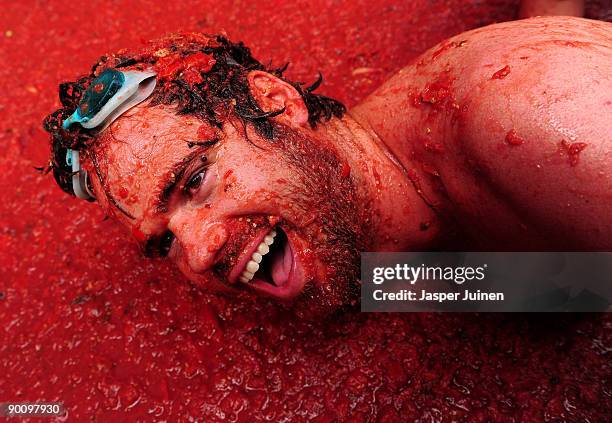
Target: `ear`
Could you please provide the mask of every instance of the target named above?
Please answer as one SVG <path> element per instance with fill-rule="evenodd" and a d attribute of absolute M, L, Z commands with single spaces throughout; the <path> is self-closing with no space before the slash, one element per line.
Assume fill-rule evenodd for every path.
<path fill-rule="evenodd" d="M 291 85 L 277 77 L 269 73 L 261 71 L 251 71 L 247 77 L 251 92 L 261 109 L 265 112 L 271 112 L 280 110 L 284 108 L 284 112 L 275 118 L 291 126 L 305 126 L 308 121 L 308 110 L 301 96 L 295 88 Z"/>

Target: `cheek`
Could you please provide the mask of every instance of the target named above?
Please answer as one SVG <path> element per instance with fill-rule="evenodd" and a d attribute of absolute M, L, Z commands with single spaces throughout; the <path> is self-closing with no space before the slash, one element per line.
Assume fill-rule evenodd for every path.
<path fill-rule="evenodd" d="M 276 197 L 284 197 L 294 195 L 299 184 L 296 174 L 280 157 L 272 152 L 249 152 L 237 157 L 237 160 L 225 160 L 225 166 L 220 171 L 220 181 L 223 192 L 236 198 L 244 199 L 248 197 L 258 197 L 262 200 L 272 200 Z"/>
<path fill-rule="evenodd" d="M 300 212 L 296 209 L 302 202 L 300 198 L 305 190 L 289 177 L 286 171 L 279 174 L 272 169 L 263 169 L 251 166 L 244 165 L 240 168 L 228 170 L 223 174 L 221 188 L 223 199 L 231 202 L 232 206 L 255 213 L 269 213 L 273 215 L 280 215 L 295 222 Z"/>

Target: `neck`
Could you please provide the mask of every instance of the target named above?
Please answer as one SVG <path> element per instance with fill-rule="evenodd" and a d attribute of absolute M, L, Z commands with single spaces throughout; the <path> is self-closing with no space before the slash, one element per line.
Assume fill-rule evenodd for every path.
<path fill-rule="evenodd" d="M 368 220 L 362 223 L 371 235 L 367 249 L 378 251 L 391 251 L 414 250 L 431 246 L 437 232 L 432 225 L 436 218 L 433 212 L 423 199 L 405 167 L 369 125 L 360 123 L 350 112 L 341 119 L 333 119 L 316 131 L 324 138 L 332 141 L 340 157 L 346 161 L 357 190 L 358 202 Z"/>

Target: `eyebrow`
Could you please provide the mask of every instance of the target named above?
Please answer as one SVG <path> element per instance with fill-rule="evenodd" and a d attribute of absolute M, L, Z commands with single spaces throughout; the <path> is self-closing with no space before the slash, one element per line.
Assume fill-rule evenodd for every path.
<path fill-rule="evenodd" d="M 218 138 L 213 140 L 203 142 L 199 141 L 189 141 L 188 143 L 190 148 L 197 145 L 199 148 L 191 152 L 173 165 L 167 173 L 171 175 L 164 184 L 158 197 L 155 201 L 154 206 L 155 213 L 161 214 L 168 212 L 168 202 L 178 184 L 183 178 L 184 174 L 190 165 L 198 156 L 202 156 L 209 148 L 218 142 Z M 145 257 L 154 257 L 156 254 L 155 250 L 164 234 L 151 236 L 146 239 L 142 248 Z"/>
<path fill-rule="evenodd" d="M 179 183 L 183 178 L 184 174 L 190 165 L 196 158 L 204 153 L 213 145 L 218 141 L 215 140 L 203 143 L 199 142 L 189 142 L 190 146 L 197 145 L 200 147 L 191 152 L 173 165 L 167 173 L 170 175 L 164 184 L 159 195 L 154 204 L 154 209 L 157 214 L 166 213 L 169 200 L 174 191 Z"/>

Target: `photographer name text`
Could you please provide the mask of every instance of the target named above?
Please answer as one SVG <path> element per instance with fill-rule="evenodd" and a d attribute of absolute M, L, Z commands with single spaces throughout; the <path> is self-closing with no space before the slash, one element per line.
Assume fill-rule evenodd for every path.
<path fill-rule="evenodd" d="M 478 290 L 474 292 L 467 290 L 462 293 L 456 292 L 430 292 L 423 290 L 419 293 L 415 291 L 403 289 L 397 292 L 386 292 L 382 290 L 373 290 L 373 299 L 377 301 L 430 301 L 442 303 L 452 301 L 504 301 L 504 294 L 500 292 L 489 293 Z"/>

